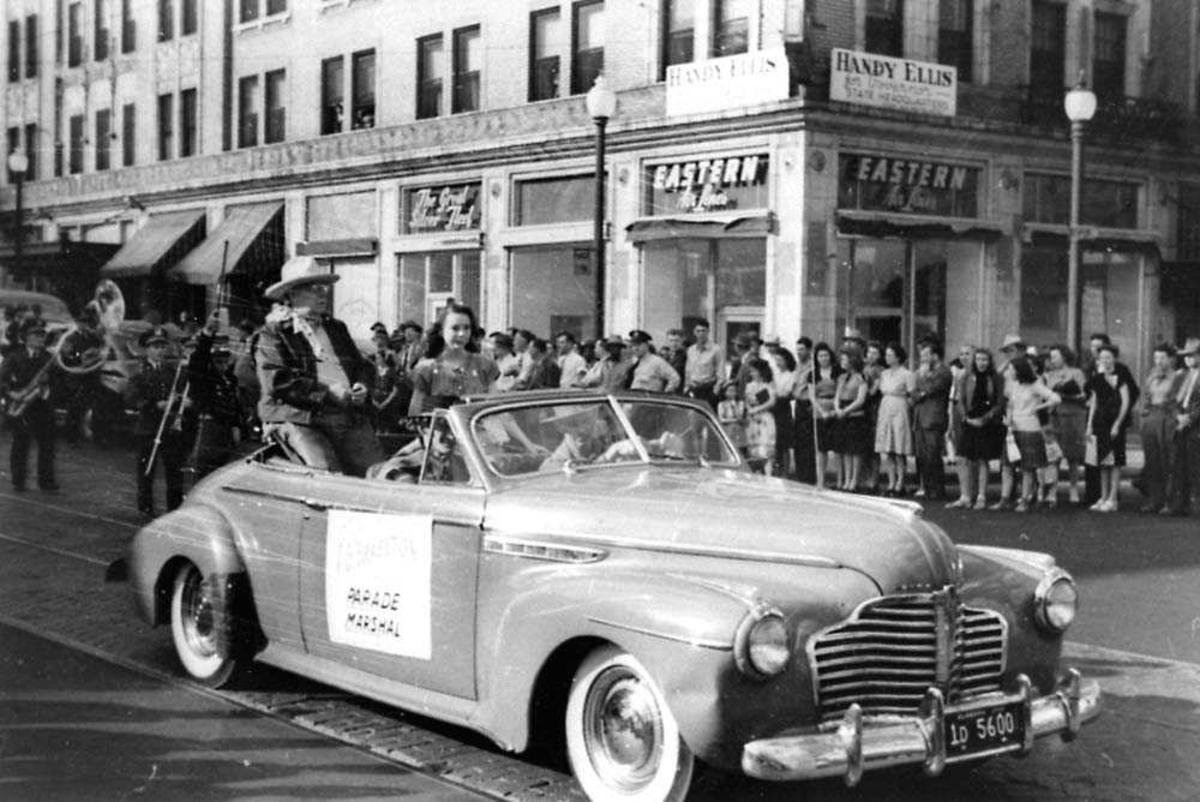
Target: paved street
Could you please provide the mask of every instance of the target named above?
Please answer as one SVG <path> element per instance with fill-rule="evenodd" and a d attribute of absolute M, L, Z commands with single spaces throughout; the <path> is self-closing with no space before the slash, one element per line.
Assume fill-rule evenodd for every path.
<path fill-rule="evenodd" d="M 267 749 L 280 764 L 288 763 L 279 751 L 301 736 L 281 721 L 307 729 L 304 764 L 314 772 L 330 765 L 336 787 L 315 795 L 364 796 L 417 778 L 511 800 L 581 798 L 562 768 L 504 755 L 478 736 L 390 709 L 272 670 L 256 670 L 250 683 L 232 692 L 202 693 L 178 677 L 166 630 L 150 630 L 134 618 L 124 585 L 103 583 L 104 566 L 121 554 L 136 525 L 130 454 L 88 446 L 63 448 L 60 494 L 12 494 L 5 471 L 0 477 L 0 625 L 0 652 L 8 658 L 0 671 L 6 756 L 14 744 L 41 754 L 41 763 L 21 765 L 27 775 L 63 760 L 62 784 L 46 786 L 41 798 L 70 798 L 76 790 L 92 791 L 91 770 L 118 784 L 142 776 L 153 761 L 138 752 L 156 748 L 144 733 L 127 736 L 124 763 L 89 759 L 73 773 L 64 754 L 38 735 L 38 722 L 92 722 L 124 705 L 136 721 L 175 718 L 175 711 L 205 709 L 188 715 L 188 726 L 220 728 L 223 720 L 256 728 L 228 751 L 258 765 Z M 1046 514 L 964 513 L 932 509 L 927 513 L 957 540 L 1054 552 L 1079 578 L 1085 606 L 1068 648 L 1071 662 L 1103 683 L 1107 712 L 1072 746 L 1047 741 L 1026 759 L 997 759 L 978 769 L 928 781 L 916 773 L 881 773 L 851 791 L 834 781 L 805 787 L 764 785 L 712 774 L 701 779 L 695 797 L 706 800 L 834 799 L 1196 799 L 1200 783 L 1200 649 L 1195 621 L 1200 611 L 1200 537 L 1195 520 L 1061 510 Z M 292 774 L 282 765 L 261 776 L 263 796 L 290 796 L 277 785 Z M 310 762 L 309 750 L 339 749 L 339 739 L 370 753 Z M 210 795 L 227 796 L 226 783 L 248 781 L 233 764 L 228 775 L 212 773 Z M 48 660 L 56 668 L 33 682 L 20 668 Z M 86 695 L 74 709 L 69 695 L 43 696 L 54 684 Z M 397 776 L 380 780 L 374 759 L 387 761 Z M 8 436 L 0 437 L 0 467 L 7 467 Z M 95 726 L 80 747 L 98 743 Z M 203 739 L 202 731 L 165 737 Z M 121 668 L 97 668 L 97 658 Z M 55 704 L 30 706 L 32 698 Z"/>

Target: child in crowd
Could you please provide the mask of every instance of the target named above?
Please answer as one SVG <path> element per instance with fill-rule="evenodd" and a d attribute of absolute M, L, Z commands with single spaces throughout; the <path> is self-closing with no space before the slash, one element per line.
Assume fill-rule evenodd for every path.
<path fill-rule="evenodd" d="M 736 383 L 730 382 L 724 389 L 724 398 L 718 403 L 718 416 L 721 424 L 734 446 L 744 455 L 746 443 L 745 423 L 746 419 L 746 404 L 738 395 L 738 389 Z"/>

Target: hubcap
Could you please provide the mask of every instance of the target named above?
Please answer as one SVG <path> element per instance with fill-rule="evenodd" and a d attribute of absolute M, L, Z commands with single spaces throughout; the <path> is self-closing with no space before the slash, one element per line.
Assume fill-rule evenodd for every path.
<path fill-rule="evenodd" d="M 588 696 L 585 712 L 585 743 L 594 768 L 602 780 L 623 791 L 633 791 L 645 786 L 655 775 L 662 757 L 663 735 L 662 714 L 652 691 L 635 673 L 624 667 L 608 668 L 598 677 Z"/>
<path fill-rule="evenodd" d="M 182 617 L 189 646 L 196 655 L 210 656 L 216 653 L 213 622 L 213 612 L 208 582 L 202 578 L 198 571 L 192 570 L 187 578 L 183 592 Z"/>

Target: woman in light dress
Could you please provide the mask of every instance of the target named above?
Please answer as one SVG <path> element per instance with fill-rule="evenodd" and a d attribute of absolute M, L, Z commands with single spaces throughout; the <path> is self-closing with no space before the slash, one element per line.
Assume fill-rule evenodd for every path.
<path fill-rule="evenodd" d="M 747 457 L 752 470 L 772 475 L 776 441 L 776 432 L 774 412 L 776 398 L 771 369 L 765 360 L 754 356 L 747 361 L 748 379 L 745 386 Z"/>
<path fill-rule="evenodd" d="M 840 374 L 832 349 L 826 342 L 820 342 L 815 347 L 813 353 L 813 366 L 809 384 L 810 401 L 815 419 L 814 434 L 816 457 L 816 488 L 824 488 L 830 453 L 835 453 L 835 420 L 834 411 L 837 379 Z"/>
<path fill-rule="evenodd" d="M 884 350 L 885 367 L 881 373 L 879 381 L 880 403 L 875 432 L 875 452 L 880 455 L 881 466 L 887 478 L 888 484 L 883 493 L 888 496 L 903 496 L 907 459 L 913 452 L 911 427 L 910 400 L 915 388 L 915 375 L 904 365 L 907 355 L 903 347 L 896 343 L 889 343 Z"/>

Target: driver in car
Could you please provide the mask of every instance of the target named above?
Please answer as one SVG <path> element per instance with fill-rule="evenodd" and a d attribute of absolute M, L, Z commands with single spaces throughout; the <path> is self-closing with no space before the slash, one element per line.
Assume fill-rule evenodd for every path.
<path fill-rule="evenodd" d="M 546 425 L 553 426 L 562 436 L 557 446 L 541 464 L 540 470 L 549 471 L 560 469 L 568 463 L 576 464 L 600 461 L 606 454 L 608 440 L 605 436 L 607 428 L 600 419 L 596 406 L 572 405 L 555 408 L 554 414 L 540 421 Z"/>

